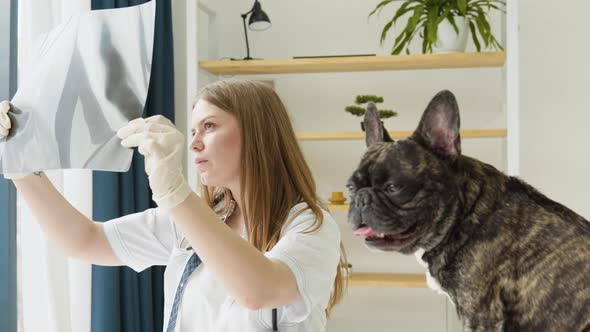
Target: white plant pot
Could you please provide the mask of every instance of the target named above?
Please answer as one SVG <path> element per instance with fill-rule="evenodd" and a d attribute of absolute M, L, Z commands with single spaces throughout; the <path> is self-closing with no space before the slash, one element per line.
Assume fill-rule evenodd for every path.
<path fill-rule="evenodd" d="M 464 17 L 459 16 L 455 16 L 454 19 L 459 31 L 458 35 L 451 23 L 446 19 L 439 24 L 437 34 L 437 41 L 433 47 L 433 53 L 465 52 L 467 41 L 469 33 L 468 22 Z"/>

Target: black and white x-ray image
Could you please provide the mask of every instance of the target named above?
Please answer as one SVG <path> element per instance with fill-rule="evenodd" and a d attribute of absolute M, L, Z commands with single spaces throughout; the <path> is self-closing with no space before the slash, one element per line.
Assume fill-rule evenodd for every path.
<path fill-rule="evenodd" d="M 131 166 L 132 150 L 121 147 L 115 132 L 129 121 L 142 115 L 147 96 L 150 78 L 154 34 L 155 0 L 138 6 L 118 9 L 93 11 L 74 16 L 48 33 L 40 37 L 25 64 L 21 65 L 21 75 L 17 92 L 11 102 L 12 108 L 10 113 L 12 128 L 8 137 L 0 140 L 0 173 L 16 173 L 55 169 L 86 169 L 116 171 L 126 171 Z"/>

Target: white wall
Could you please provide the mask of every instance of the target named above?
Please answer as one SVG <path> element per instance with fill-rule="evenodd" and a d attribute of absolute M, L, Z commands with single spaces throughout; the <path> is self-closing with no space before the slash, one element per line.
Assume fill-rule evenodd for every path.
<path fill-rule="evenodd" d="M 590 29 L 590 23 L 584 13 L 590 12 L 590 2 L 583 0 L 569 0 L 565 2 L 544 1 L 542 6 L 535 0 L 521 0 L 520 6 L 521 18 L 521 143 L 522 177 L 554 200 L 561 202 L 586 218 L 590 219 L 590 173 L 587 168 L 590 161 L 590 131 L 588 127 L 590 120 L 590 103 L 588 99 L 590 88 L 590 62 L 587 57 L 590 52 L 590 43 L 587 34 Z"/>
<path fill-rule="evenodd" d="M 548 195 L 587 217 L 590 217 L 590 207 L 584 204 L 590 195 L 586 188 L 590 175 L 583 170 L 589 158 L 586 144 L 589 135 L 583 126 L 588 122 L 587 106 L 583 99 L 590 79 L 590 65 L 584 61 L 590 47 L 590 43 L 584 38 L 589 26 L 584 15 L 590 8 L 590 3 L 583 0 L 571 0 L 567 7 L 547 0 L 540 7 L 538 1 L 521 0 L 519 9 L 521 25 L 520 41 L 521 115 L 521 176 Z M 274 79 L 276 89 L 288 107 L 297 131 L 346 131 L 359 130 L 359 119 L 344 112 L 343 108 L 352 102 L 356 94 L 376 94 L 385 97 L 384 107 L 396 108 L 400 115 L 385 122 L 388 129 L 413 130 L 427 102 L 439 89 L 449 89 L 457 95 L 461 111 L 462 127 L 466 129 L 505 128 L 501 69 L 470 69 L 387 72 L 242 76 L 247 78 Z M 378 1 L 307 0 L 286 2 L 265 0 L 261 3 L 274 25 L 269 30 L 261 32 L 249 31 L 251 56 L 257 58 L 288 58 L 301 55 L 388 54 L 392 44 L 391 39 L 384 47 L 379 46 L 380 32 L 387 19 L 394 12 L 395 6 L 385 9 L 379 18 L 366 18 Z M 329 331 L 459 331 L 451 306 L 444 298 L 428 290 L 351 288 L 345 303 L 338 307 L 329 325 Z M 215 37 L 209 34 L 206 16 L 200 14 L 198 23 L 199 59 L 243 58 L 246 52 L 240 14 L 249 10 L 254 2 L 250 0 L 202 1 L 218 11 Z M 363 141 L 342 142 L 301 142 L 302 146 L 315 175 L 320 194 L 327 199 L 331 191 L 345 191 L 344 183 L 358 162 L 364 150 Z M 350 233 L 343 213 L 335 212 L 354 271 L 399 272 L 423 272 L 412 256 L 369 253 Z M 463 139 L 463 152 L 505 170 L 505 139 Z M 199 86 L 217 79 L 199 70 Z M 496 35 L 500 37 L 500 20 L 494 16 Z M 211 50 L 216 58 L 208 57 Z"/>

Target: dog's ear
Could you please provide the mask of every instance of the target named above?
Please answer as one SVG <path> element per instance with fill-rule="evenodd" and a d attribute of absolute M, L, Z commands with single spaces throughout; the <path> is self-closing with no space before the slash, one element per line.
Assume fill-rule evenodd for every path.
<path fill-rule="evenodd" d="M 423 114 L 419 124 L 412 136 L 412 138 L 425 146 L 434 152 L 440 155 L 453 158 L 461 154 L 460 122 L 460 118 L 458 106 L 455 96 L 449 90 L 443 90 L 433 97 Z"/>
<path fill-rule="evenodd" d="M 366 109 L 363 122 L 366 134 L 365 140 L 366 142 L 366 146 L 368 147 L 377 142 L 393 142 L 387 131 L 384 127 L 379 117 L 379 114 L 376 106 L 374 102 L 367 102 Z"/>

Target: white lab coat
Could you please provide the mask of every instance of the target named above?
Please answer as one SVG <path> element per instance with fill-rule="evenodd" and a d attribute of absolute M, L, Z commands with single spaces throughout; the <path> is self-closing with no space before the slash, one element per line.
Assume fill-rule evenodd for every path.
<path fill-rule="evenodd" d="M 315 221 L 315 216 L 310 210 L 306 210 L 283 228 L 280 240 L 273 249 L 265 254 L 268 258 L 280 261 L 287 265 L 295 276 L 302 297 L 291 304 L 278 308 L 278 316 L 279 328 L 281 332 L 325 331 L 326 319 L 324 311 L 328 303 L 340 255 L 340 234 L 338 226 L 330 214 L 324 212 L 323 226 L 314 233 L 302 234 Z M 193 251 L 187 250 L 188 244 L 164 209 L 155 208 L 109 221 L 104 224 L 105 235 L 118 258 L 124 263 L 138 272 L 153 265 L 166 265 L 165 279 L 165 295 L 164 332 L 167 325 L 176 289 L 185 266 Z M 203 263 L 190 276 L 183 296 L 175 332 L 210 331 L 245 332 L 272 331 L 271 309 L 250 310 L 238 304 L 227 293 Z M 306 203 L 299 203 L 291 209 L 289 216 L 306 207 Z"/>

